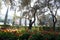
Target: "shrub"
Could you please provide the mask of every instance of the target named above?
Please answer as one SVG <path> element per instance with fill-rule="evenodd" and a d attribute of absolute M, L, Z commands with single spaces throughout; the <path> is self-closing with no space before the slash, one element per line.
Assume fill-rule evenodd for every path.
<path fill-rule="evenodd" d="M 30 35 L 29 33 L 24 33 L 23 35 L 19 37 L 19 40 L 28 40 L 28 39 Z"/>
<path fill-rule="evenodd" d="M 50 27 L 43 27 L 43 30 L 49 31 L 50 29 Z"/>
<path fill-rule="evenodd" d="M 51 35 L 45 34 L 43 37 L 44 40 L 47 40 L 45 39 L 50 40 L 55 40 L 55 35 L 53 34 Z"/>
<path fill-rule="evenodd" d="M 17 40 L 18 38 L 18 37 L 11 33 L 5 32 L 0 32 L 0 39 L 3 40 Z"/>
<path fill-rule="evenodd" d="M 43 40 L 43 36 L 41 34 L 38 33 L 30 35 L 29 40 Z"/>
<path fill-rule="evenodd" d="M 58 36 L 54 36 L 56 37 L 56 40 L 60 40 L 60 34 Z"/>

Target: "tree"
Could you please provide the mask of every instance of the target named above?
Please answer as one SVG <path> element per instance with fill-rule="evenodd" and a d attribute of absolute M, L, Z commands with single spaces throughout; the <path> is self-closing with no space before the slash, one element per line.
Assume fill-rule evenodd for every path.
<path fill-rule="evenodd" d="M 14 26 L 15 25 L 16 15 L 16 11 L 15 9 L 14 13 L 12 25 Z"/>
<path fill-rule="evenodd" d="M 29 15 L 28 13 L 29 17 L 29 29 L 31 29 L 34 22 L 35 22 L 36 18 L 34 17 L 36 17 L 36 13 L 38 9 L 40 9 L 39 5 L 35 4 L 37 5 L 34 5 L 32 8 L 30 5 L 29 10 Z M 32 18 L 33 16 L 34 20 L 32 22 Z"/>
<path fill-rule="evenodd" d="M 10 1 L 9 0 L 5 0 L 4 2 L 6 7 L 7 7 L 6 15 L 5 16 L 4 25 L 6 25 L 7 21 L 8 13 L 9 7 L 9 3 Z"/>
<path fill-rule="evenodd" d="M 0 0 L 0 13 L 1 11 L 2 0 Z"/>
<path fill-rule="evenodd" d="M 47 11 L 50 11 L 51 15 L 52 16 L 53 20 L 52 20 L 53 21 L 53 30 L 55 30 L 55 25 L 57 21 L 57 18 L 56 19 L 57 11 L 59 9 L 60 6 L 59 4 L 60 4 L 60 1 L 59 0 L 43 0 L 43 1 L 42 0 L 38 0 L 38 3 L 40 3 L 42 6 L 40 7 L 43 9 L 46 7 L 47 9 L 44 10 L 47 10 L 46 13 Z M 43 7 L 43 8 L 42 7 Z M 48 9 L 48 10 L 47 9 Z"/>
<path fill-rule="evenodd" d="M 31 2 L 31 0 L 21 0 L 21 6 L 24 7 L 30 4 Z"/>
<path fill-rule="evenodd" d="M 4 25 L 6 25 L 7 21 L 8 13 L 10 2 L 9 0 L 4 0 L 5 5 L 7 8 L 6 15 L 5 16 Z"/>
<path fill-rule="evenodd" d="M 53 29 L 55 31 L 55 26 L 57 21 L 57 18 L 56 19 L 57 11 L 59 9 L 59 6 L 58 6 L 59 4 L 57 5 L 56 3 L 58 2 L 56 0 L 54 0 L 54 2 L 53 3 L 49 3 L 49 2 L 51 2 L 51 0 L 49 0 L 47 2 L 48 3 L 47 5 L 48 6 L 48 8 L 50 10 L 50 13 L 51 13 L 53 20 Z M 53 9 L 55 9 L 55 11 Z M 53 5 L 53 4 L 55 4 Z M 52 1 L 53 1 L 53 0 Z M 55 13 L 54 13 L 55 12 Z"/>
<path fill-rule="evenodd" d="M 4 24 L 5 26 L 7 22 L 8 13 L 8 9 L 7 9 L 5 17 Z"/>
<path fill-rule="evenodd" d="M 25 18 L 25 26 L 27 26 L 27 24 L 26 23 L 28 18 L 27 17 L 29 12 L 28 11 L 24 11 L 23 14 L 23 15 Z"/>
<path fill-rule="evenodd" d="M 33 5 L 31 12 L 32 10 L 32 16 L 34 17 L 34 21 L 33 21 L 30 19 L 29 29 L 31 29 L 33 23 L 35 22 L 36 18 L 35 17 L 39 18 L 38 19 L 40 18 L 36 17 L 42 14 L 47 11 L 46 9 L 46 11 L 42 8 L 45 8 L 43 4 L 42 6 L 41 2 L 40 4 L 39 1 L 40 0 L 36 1 L 34 7 Z M 37 14 L 37 10 L 39 10 L 39 15 L 35 15 Z M 44 11 L 42 11 L 43 9 Z M 41 20 L 40 21 L 41 23 Z"/>

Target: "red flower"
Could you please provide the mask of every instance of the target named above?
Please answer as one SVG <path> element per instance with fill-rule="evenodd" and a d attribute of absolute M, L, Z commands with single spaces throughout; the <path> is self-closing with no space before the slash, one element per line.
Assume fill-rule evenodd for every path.
<path fill-rule="evenodd" d="M 53 29 L 51 27 L 50 31 L 53 32 Z"/>
<path fill-rule="evenodd" d="M 47 31 L 42 31 L 42 34 L 47 34 L 49 32 Z"/>
<path fill-rule="evenodd" d="M 59 33 L 60 32 L 55 32 L 56 37 Z"/>
<path fill-rule="evenodd" d="M 32 38 L 32 36 L 29 36 L 29 38 Z"/>
<path fill-rule="evenodd" d="M 17 33 L 14 35 L 18 36 L 21 34 Z"/>

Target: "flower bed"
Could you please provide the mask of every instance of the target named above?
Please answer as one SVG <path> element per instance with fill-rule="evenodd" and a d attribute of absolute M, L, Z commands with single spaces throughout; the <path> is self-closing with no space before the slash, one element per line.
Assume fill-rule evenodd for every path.
<path fill-rule="evenodd" d="M 0 40 L 60 40 L 60 33 L 59 32 L 49 31 L 43 31 L 45 30 L 40 31 L 36 29 L 31 30 L 22 28 L 18 29 L 3 29 L 5 30 L 1 29 L 0 32 Z"/>

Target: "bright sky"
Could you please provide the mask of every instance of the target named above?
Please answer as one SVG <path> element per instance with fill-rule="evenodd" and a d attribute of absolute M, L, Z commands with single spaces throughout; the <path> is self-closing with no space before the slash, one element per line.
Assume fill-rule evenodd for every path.
<path fill-rule="evenodd" d="M 60 9 L 58 9 L 57 14 L 58 15 L 60 16 Z M 51 13 L 49 11 L 44 14 L 46 14 Z"/>
<path fill-rule="evenodd" d="M 1 13 L 5 15 L 7 10 L 7 8 L 2 1 L 2 8 Z M 14 13 L 15 12 L 9 9 L 8 15 L 11 16 L 9 18 L 13 16 Z M 31 6 L 33 6 L 35 1 L 37 0 L 32 0 Z M 57 13 L 59 16 L 60 14 L 60 8 Z M 16 15 L 20 16 L 19 12 L 18 11 Z M 46 14 L 48 13 L 50 12 L 46 12 Z"/>
<path fill-rule="evenodd" d="M 1 14 L 3 14 L 3 19 L 5 16 L 4 15 L 6 14 L 7 8 L 2 1 L 2 7 Z M 8 16 L 8 18 L 13 18 L 14 13 L 15 12 L 9 9 Z M 34 3 L 36 0 L 32 0 L 31 6 L 33 7 Z M 59 16 L 60 14 L 60 8 L 57 13 Z M 20 12 L 16 12 L 18 13 L 15 15 L 20 16 Z M 26 20 L 22 19 L 23 22 L 22 23 L 24 26 L 24 21 Z M 27 25 L 29 23 L 28 19 L 27 21 Z M 48 13 L 50 12 L 46 12 L 46 14 Z M 36 22 L 37 24 L 37 19 Z M 16 1 L 17 1 L 18 0 L 16 0 Z M 32 18 L 32 20 L 33 20 L 33 19 Z"/>
<path fill-rule="evenodd" d="M 6 14 L 7 8 L 4 4 L 4 2 L 2 2 L 2 8 L 1 12 L 4 16 Z M 8 15 L 11 16 L 13 16 L 14 13 L 15 12 L 9 9 Z M 33 6 L 35 1 L 37 0 L 32 0 L 33 2 L 32 1 L 31 6 Z M 20 15 L 18 11 L 16 15 L 20 16 Z M 16 0 L 16 1 L 17 1 L 18 0 Z"/>

